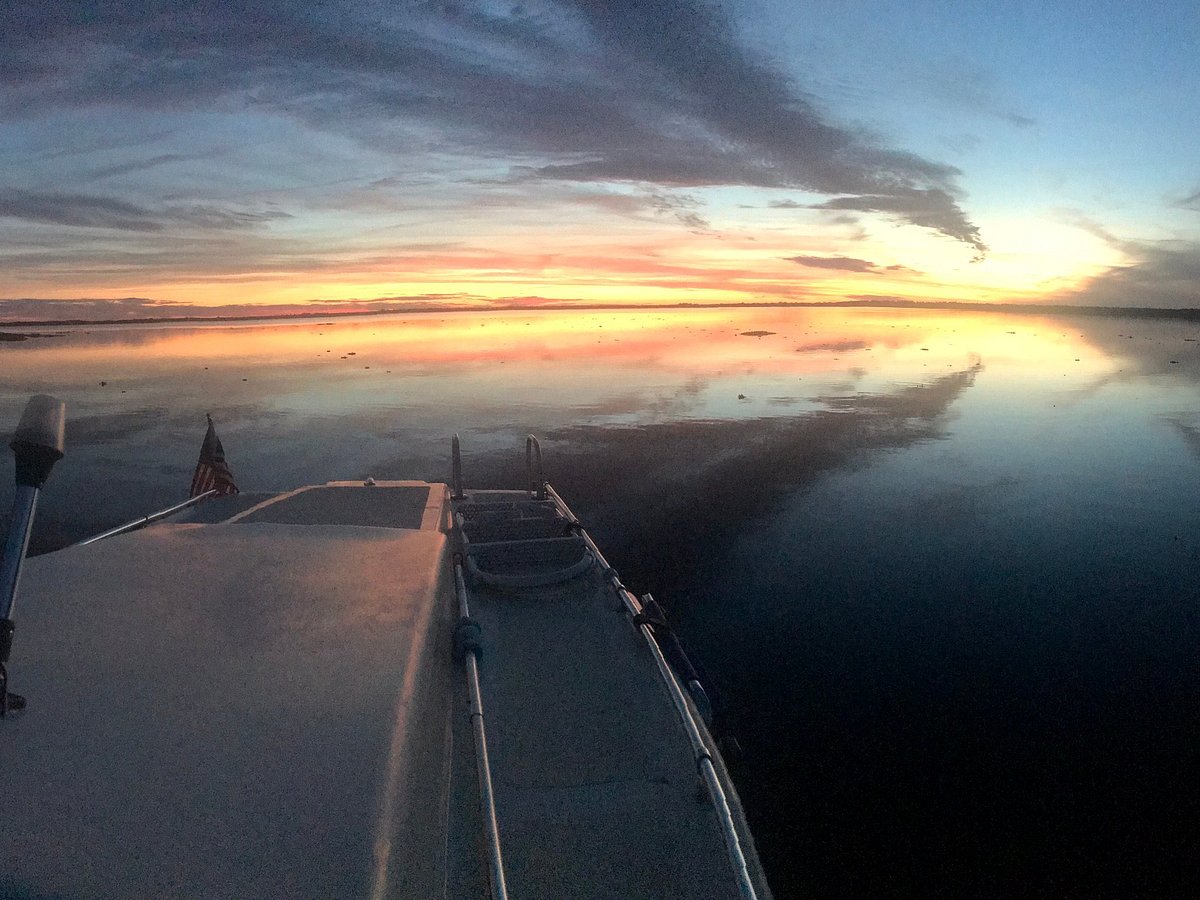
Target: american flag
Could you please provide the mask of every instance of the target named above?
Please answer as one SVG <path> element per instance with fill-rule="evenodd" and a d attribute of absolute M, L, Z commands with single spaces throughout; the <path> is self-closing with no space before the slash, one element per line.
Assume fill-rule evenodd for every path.
<path fill-rule="evenodd" d="M 209 414 L 207 430 L 192 481 L 189 496 L 194 497 L 214 489 L 221 495 L 239 493 L 225 458 L 223 447 L 216 433 L 212 419 Z"/>

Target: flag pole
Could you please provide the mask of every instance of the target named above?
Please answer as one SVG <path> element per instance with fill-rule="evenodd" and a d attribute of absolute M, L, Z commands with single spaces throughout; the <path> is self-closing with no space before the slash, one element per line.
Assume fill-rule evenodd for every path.
<path fill-rule="evenodd" d="M 73 546 L 84 546 L 107 538 L 134 531 L 187 509 L 209 498 L 238 492 L 224 457 L 223 448 L 216 434 L 211 414 L 206 413 L 207 427 L 195 473 L 193 477 L 190 496 L 184 501 L 117 526 L 78 542 Z"/>
<path fill-rule="evenodd" d="M 171 506 L 115 527 L 77 542 L 74 546 L 83 546 L 94 543 L 103 539 L 136 530 L 158 521 L 197 504 L 204 500 L 218 495 L 219 491 L 215 488 Z"/>

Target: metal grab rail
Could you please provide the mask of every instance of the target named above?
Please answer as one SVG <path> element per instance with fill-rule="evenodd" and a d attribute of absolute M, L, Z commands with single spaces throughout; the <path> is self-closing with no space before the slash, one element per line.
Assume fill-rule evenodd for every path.
<path fill-rule="evenodd" d="M 526 449 L 526 458 L 527 474 L 530 492 L 537 500 L 544 500 L 546 496 L 547 483 L 543 473 L 541 448 L 538 439 L 531 434 L 527 436 Z"/>
<path fill-rule="evenodd" d="M 461 452 L 461 448 L 459 435 L 455 433 L 452 438 L 452 467 L 451 484 L 452 492 L 450 497 L 454 500 L 462 500 L 465 496 L 463 488 Z"/>
<path fill-rule="evenodd" d="M 473 729 L 481 803 L 487 837 L 492 900 L 507 900 L 507 892 L 485 732 L 482 698 L 479 684 L 478 661 L 477 626 L 469 617 L 468 594 L 463 574 L 461 557 L 454 562 L 455 584 L 460 613 L 459 628 L 466 626 L 475 628 L 474 644 L 469 640 L 463 642 L 463 647 L 470 701 L 470 717 Z"/>
<path fill-rule="evenodd" d="M 195 505 L 204 500 L 219 493 L 218 489 L 212 489 L 175 505 L 118 526 L 78 542 L 74 546 L 84 546 L 107 538 L 139 529 Z"/>
<path fill-rule="evenodd" d="M 650 649 L 661 676 L 664 680 L 688 737 L 699 774 L 704 782 L 719 821 L 736 882 L 743 900 L 758 900 L 727 798 L 712 761 L 712 755 L 691 712 L 679 683 L 662 653 L 647 624 L 643 623 L 638 628 Z M 622 583 L 586 530 L 578 524 L 578 519 L 554 489 L 547 483 L 544 490 L 564 516 L 577 526 L 577 531 L 607 575 L 611 586 L 631 616 L 637 616 L 642 610 L 640 602 Z"/>

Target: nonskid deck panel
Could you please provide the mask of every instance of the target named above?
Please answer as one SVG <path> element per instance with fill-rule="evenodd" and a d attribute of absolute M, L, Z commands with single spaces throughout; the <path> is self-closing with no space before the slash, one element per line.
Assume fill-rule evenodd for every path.
<path fill-rule="evenodd" d="M 706 799 L 677 716 L 640 639 L 596 570 L 566 583 L 516 592 L 477 585 L 472 591 L 472 612 L 484 635 L 482 686 L 499 824 L 510 891 L 513 897 L 551 898 L 640 897 L 728 898 L 737 897 L 714 812 Z"/>
<path fill-rule="evenodd" d="M 324 486 L 283 496 L 278 501 L 263 505 L 242 515 L 238 520 L 242 523 L 267 522 L 278 524 L 307 524 L 318 522 L 329 524 L 410 529 L 420 529 L 430 495 L 430 487 L 426 485 L 398 486 L 375 486 L 365 489 L 363 485 L 350 486 Z"/>

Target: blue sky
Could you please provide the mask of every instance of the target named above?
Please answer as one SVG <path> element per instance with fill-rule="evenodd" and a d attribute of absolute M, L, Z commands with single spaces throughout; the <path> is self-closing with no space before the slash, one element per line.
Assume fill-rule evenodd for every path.
<path fill-rule="evenodd" d="M 485 2 L 167 3 L 118 1 L 104 4 L 9 3 L 0 18 L 0 319 L 71 317 L 79 298 L 126 301 L 110 308 L 122 315 L 187 313 L 192 307 L 369 308 L 374 305 L 818 301 L 862 297 L 1200 307 L 1200 87 L 1200 13 L 1194 5 L 781 2 Z"/>
<path fill-rule="evenodd" d="M 962 168 L 976 208 L 984 201 L 1000 205 L 1011 199 L 1014 179 L 1032 203 L 1077 203 L 1097 213 L 1120 208 L 1160 210 L 1146 224 L 1170 228 L 1196 224 L 1167 204 L 1196 192 L 1200 154 L 1186 152 L 1200 137 L 1200 127 L 1188 111 L 1200 108 L 1200 84 L 1194 55 L 1200 43 L 1200 9 L 1194 4 L 1078 3 L 935 4 L 915 3 L 806 4 L 802 16 L 791 3 L 761 4 L 761 15 L 750 21 L 752 40 L 770 41 L 774 31 L 781 60 L 792 60 L 796 78 L 829 83 L 824 96 L 838 114 L 863 116 L 914 151 L 940 157 Z"/>

